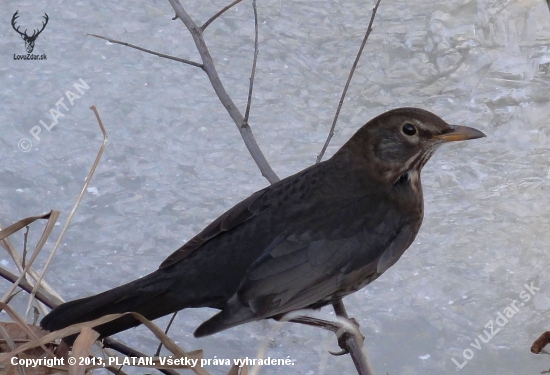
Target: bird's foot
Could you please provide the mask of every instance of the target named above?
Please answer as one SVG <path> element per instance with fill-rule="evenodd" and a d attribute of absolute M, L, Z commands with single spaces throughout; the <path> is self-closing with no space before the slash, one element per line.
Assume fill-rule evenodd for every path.
<path fill-rule="evenodd" d="M 347 341 L 348 337 L 354 334 L 342 329 L 338 332 L 336 332 L 338 341 L 338 344 L 342 351 L 335 352 L 329 351 L 330 355 L 339 356 L 345 355 L 350 353 L 350 350 L 348 346 Z M 363 342 L 365 338 L 365 336 L 361 334 L 359 329 L 360 325 L 354 318 L 348 318 L 349 322 L 353 324 L 357 329 L 360 335 L 361 339 L 361 346 L 363 346 Z"/>

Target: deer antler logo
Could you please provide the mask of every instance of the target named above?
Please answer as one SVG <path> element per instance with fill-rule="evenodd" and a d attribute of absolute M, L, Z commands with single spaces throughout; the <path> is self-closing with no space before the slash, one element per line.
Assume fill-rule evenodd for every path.
<path fill-rule="evenodd" d="M 34 29 L 31 36 L 27 35 L 27 28 L 23 33 L 19 31 L 19 26 L 16 27 L 16 21 L 19 16 L 17 10 L 13 15 L 11 23 L 13 28 L 21 37 L 25 42 L 25 46 L 27 53 L 32 53 L 34 48 L 35 42 L 37 38 L 47 25 L 49 18 L 46 12 L 44 17 L 45 21 L 43 23 L 42 28 L 39 30 Z"/>

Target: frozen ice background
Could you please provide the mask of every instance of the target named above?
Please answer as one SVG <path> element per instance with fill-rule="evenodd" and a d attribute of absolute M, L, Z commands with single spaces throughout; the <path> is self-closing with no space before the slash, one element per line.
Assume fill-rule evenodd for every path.
<path fill-rule="evenodd" d="M 529 348 L 533 340 L 550 327 L 550 266 L 550 13 L 544 0 L 421 0 L 410 2 L 382 0 L 372 33 L 351 86 L 327 156 L 332 155 L 366 120 L 394 107 L 417 106 L 431 110 L 449 122 L 476 127 L 489 135 L 486 139 L 443 146 L 424 169 L 425 220 L 416 241 L 397 264 L 371 285 L 344 300 L 349 312 L 361 325 L 366 349 L 375 374 L 454 374 L 466 348 L 474 354 L 458 374 L 537 374 L 550 368 L 550 357 L 531 355 Z M 100 292 L 150 273 L 168 255 L 216 217 L 253 192 L 267 185 L 248 153 L 239 134 L 201 70 L 87 36 L 96 33 L 172 55 L 200 61 L 191 38 L 181 22 L 170 20 L 174 13 L 166 0 L 109 2 L 8 0 L 0 2 L 0 157 L 0 224 L 4 227 L 24 217 L 57 209 L 63 213 L 46 250 L 50 250 L 68 215 L 103 140 L 90 106 L 97 105 L 111 139 L 98 169 L 46 277 L 67 301 Z M 373 2 L 356 0 L 259 1 L 260 50 L 250 123 L 260 147 L 280 178 L 312 165 L 325 140 L 342 88 L 369 20 Z M 327 350 L 338 350 L 332 333 L 287 323 L 277 332 L 273 321 L 250 323 L 201 340 L 191 337 L 195 327 L 214 313 L 208 309 L 180 311 L 170 334 L 185 350 L 204 348 L 206 358 L 254 358 L 259 347 L 267 343 L 267 356 L 294 360 L 292 367 L 263 367 L 263 374 L 354 374 L 350 356 L 332 357 Z M 226 88 L 244 113 L 253 51 L 253 12 L 246 0 L 208 27 L 205 37 Z M 51 20 L 36 42 L 34 54 L 47 54 L 47 61 L 13 61 L 13 54 L 25 53 L 23 41 L 12 29 L 9 21 L 17 9 L 24 28 L 39 27 L 45 11 Z M 479 350 L 470 345 L 497 316 L 531 283 L 541 289 Z M 49 109 L 81 78 L 91 87 L 70 108 L 51 131 L 43 129 L 38 142 L 28 132 L 41 120 L 50 125 Z M 222 0 L 189 0 L 182 3 L 199 25 L 229 2 Z M 136 348 L 152 353 L 157 343 L 146 329 L 138 328 L 119 335 Z M 33 147 L 27 153 L 17 149 L 20 138 L 30 138 Z M 30 243 L 37 243 L 43 223 L 31 227 Z M 14 304 L 24 310 L 27 298 L 21 292 Z M 206 368 L 214 374 L 227 374 L 228 366 Z M 1 264 L 16 270 L 5 254 L 0 256 Z M 23 234 L 18 233 L 11 240 L 21 249 Z M 0 280 L 0 290 L 10 285 Z M 36 261 L 43 265 L 45 254 Z"/>

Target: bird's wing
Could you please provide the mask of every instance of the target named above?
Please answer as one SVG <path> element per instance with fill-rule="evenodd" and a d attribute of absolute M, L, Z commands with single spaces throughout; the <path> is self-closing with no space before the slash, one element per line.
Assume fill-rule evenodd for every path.
<path fill-rule="evenodd" d="M 296 236 L 290 236 L 272 246 L 264 255 L 251 265 L 237 293 L 241 303 L 248 305 L 257 317 L 267 317 L 305 307 L 324 301 L 329 301 L 353 292 L 380 275 L 396 262 L 413 241 L 417 231 L 407 224 L 400 228 L 390 227 L 385 231 L 385 220 L 375 228 L 365 228 L 351 237 L 330 240 L 324 239 L 300 241 Z M 391 212 L 387 217 L 392 217 Z"/>
<path fill-rule="evenodd" d="M 308 183 L 308 177 L 313 177 L 320 172 L 326 164 L 323 162 L 305 169 L 299 173 L 288 177 L 253 194 L 230 209 L 215 220 L 194 237 L 174 252 L 166 259 L 162 262 L 159 268 L 165 268 L 171 266 L 185 258 L 198 249 L 208 241 L 219 235 L 232 229 L 261 214 L 267 210 L 272 206 L 284 203 L 291 209 L 298 211 L 306 208 L 307 205 L 300 201 L 294 189 L 305 188 Z"/>
<path fill-rule="evenodd" d="M 159 268 L 166 268 L 180 261 L 202 246 L 206 242 L 223 232 L 228 231 L 256 215 L 257 215 L 267 208 L 257 204 L 252 208 L 253 202 L 257 202 L 264 194 L 269 187 L 253 194 L 249 197 L 239 203 L 219 217 L 206 227 L 198 234 L 173 253 L 162 262 Z"/>
<path fill-rule="evenodd" d="M 344 239 L 329 241 L 323 239 L 304 243 L 292 241 L 287 238 L 255 262 L 249 269 L 237 292 L 239 301 L 244 305 L 248 305 L 257 317 L 267 317 L 283 312 L 306 307 L 312 304 L 326 299 L 338 290 L 342 281 L 343 274 L 342 269 L 355 261 L 352 251 L 358 247 L 353 239 Z M 377 269 L 373 266 L 372 271 Z"/>
<path fill-rule="evenodd" d="M 220 312 L 204 323 L 195 332 L 195 336 L 199 337 L 212 334 L 247 322 L 269 317 L 295 310 L 310 307 L 319 307 L 359 289 L 375 279 L 398 259 L 414 240 L 417 230 L 411 225 L 403 225 L 400 230 L 386 237 L 379 231 L 385 226 L 381 224 L 376 228 L 361 231 L 354 236 L 332 240 L 320 239 L 311 239 L 311 233 L 304 233 L 302 237 L 294 235 L 277 238 L 261 257 L 251 265 L 237 292 Z"/>
<path fill-rule="evenodd" d="M 319 175 L 327 174 L 327 168 L 337 169 L 333 164 L 329 164 L 325 161 L 311 166 L 298 173 L 288 177 L 253 194 L 230 209 L 211 223 L 198 234 L 174 252 L 162 262 L 159 268 L 165 268 L 171 266 L 187 257 L 211 239 L 240 225 L 256 217 L 260 216 L 272 207 L 276 206 L 280 217 L 289 217 L 301 212 L 306 212 L 316 206 L 318 208 L 330 203 L 330 199 L 335 200 L 336 206 L 343 201 L 331 190 L 330 184 L 321 183 Z M 305 200 L 301 197 L 312 194 L 313 190 L 317 190 L 317 199 Z M 261 220 L 269 220 L 264 214 Z M 328 174 L 335 175 L 332 170 Z M 338 181 L 338 176 L 334 177 Z M 281 210 L 286 210 L 282 214 Z"/>

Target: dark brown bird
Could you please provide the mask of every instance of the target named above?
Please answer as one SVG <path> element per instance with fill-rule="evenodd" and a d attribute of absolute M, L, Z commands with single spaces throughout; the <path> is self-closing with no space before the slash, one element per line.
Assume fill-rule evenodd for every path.
<path fill-rule="evenodd" d="M 193 334 L 197 337 L 210 335 L 247 322 L 279 316 L 290 311 L 306 308 L 319 308 L 358 290 L 376 279 L 397 261 L 414 240 L 423 219 L 423 196 L 420 175 L 421 169 L 441 143 L 485 137 L 481 131 L 467 127 L 450 125 L 434 114 L 418 108 L 400 108 L 382 114 L 367 123 L 330 159 L 305 169 L 255 193 L 226 212 L 166 259 L 156 271 L 142 278 L 100 294 L 66 303 L 55 308 L 41 322 L 42 328 L 55 331 L 72 324 L 98 318 L 107 314 L 135 311 L 152 320 L 185 308 L 211 307 L 222 310 L 199 326 Z M 103 338 L 140 324 L 132 316 L 126 316 L 96 328 Z"/>

